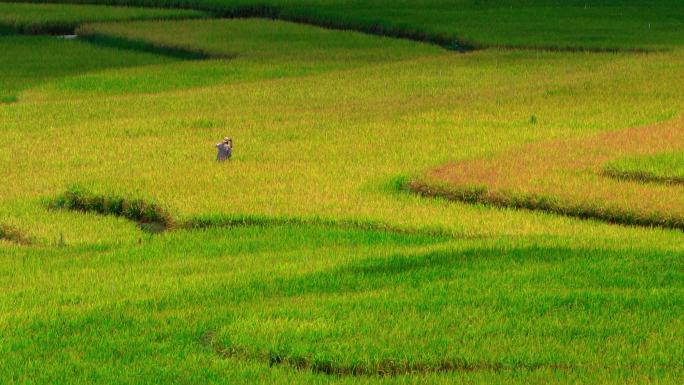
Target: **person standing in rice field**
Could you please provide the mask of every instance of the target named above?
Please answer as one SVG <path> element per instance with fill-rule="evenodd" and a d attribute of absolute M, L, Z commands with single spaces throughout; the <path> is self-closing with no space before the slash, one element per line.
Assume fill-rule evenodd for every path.
<path fill-rule="evenodd" d="M 217 144 L 216 145 L 218 151 L 217 154 L 217 161 L 224 161 L 231 158 L 232 154 L 232 138 L 225 137 L 223 141 Z"/>

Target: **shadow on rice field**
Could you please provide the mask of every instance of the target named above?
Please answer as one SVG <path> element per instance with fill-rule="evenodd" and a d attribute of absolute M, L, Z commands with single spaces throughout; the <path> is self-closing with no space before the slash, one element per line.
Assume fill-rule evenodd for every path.
<path fill-rule="evenodd" d="M 211 58 L 222 59 L 231 59 L 237 55 L 213 55 L 201 49 L 157 45 L 146 41 L 140 40 L 125 39 L 107 35 L 94 33 L 92 34 L 82 33 L 78 35 L 80 39 L 97 46 L 116 49 L 137 51 L 186 60 L 206 60 Z"/>
<path fill-rule="evenodd" d="M 381 0 L 354 3 L 353 7 L 345 0 L 265 0 L 258 2 L 250 0 L 91 0 L 100 4 L 138 5 L 182 9 L 190 8 L 203 10 L 222 17 L 257 17 L 307 23 L 329 28 L 360 31 L 373 34 L 430 42 L 451 50 L 464 51 L 485 47 L 529 48 L 564 51 L 644 51 L 669 49 L 682 44 L 682 9 L 678 0 L 663 0 L 647 3 L 636 0 L 586 2 L 582 1 L 541 0 L 532 2 L 523 0 L 503 0 L 486 2 L 474 0 L 427 0 L 416 3 Z M 68 3 L 74 0 L 55 0 Z"/>

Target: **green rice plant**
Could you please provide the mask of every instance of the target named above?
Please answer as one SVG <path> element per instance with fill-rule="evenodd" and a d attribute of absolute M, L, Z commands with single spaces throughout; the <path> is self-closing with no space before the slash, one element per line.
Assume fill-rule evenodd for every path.
<path fill-rule="evenodd" d="M 40 227 L 24 211 L 40 213 L 41 208 L 30 209 L 30 202 L 61 194 L 66 186 L 79 183 L 96 195 L 132 196 L 163 204 L 180 223 L 205 215 L 220 217 L 247 216 L 381 223 L 393 228 L 431 229 L 467 237 L 508 234 L 586 234 L 585 242 L 600 232 L 650 243 L 649 236 L 674 242 L 666 231 L 660 235 L 533 213 L 491 209 L 442 201 L 432 201 L 394 191 L 389 184 L 401 175 L 415 175 L 449 161 L 489 157 L 535 141 L 577 137 L 669 119 L 681 103 L 681 55 L 679 51 L 646 55 L 487 50 L 463 56 L 408 41 L 389 43 L 387 39 L 350 33 L 349 42 L 341 42 L 346 33 L 272 22 L 261 20 L 209 21 L 220 33 L 199 27 L 199 21 L 133 23 L 120 35 L 165 44 L 175 41 L 184 46 L 244 53 L 234 60 L 189 61 L 76 75 L 22 92 L 22 103 L 2 106 L 0 116 L 4 129 L 1 141 L 13 156 L 2 157 L 3 168 L 10 170 L 1 189 L 6 215 L 12 215 L 16 200 L 22 202 L 15 222 L 23 229 L 36 229 L 44 239 L 56 239 L 62 218 L 45 217 L 56 224 Z M 228 134 L 236 139 L 236 156 L 227 164 L 214 163 L 214 143 Z M 32 150 L 40 137 L 50 137 L 50 161 L 35 160 Z M 71 244 L 93 235 L 66 234 Z M 532 112 L 539 119 L 532 129 L 528 121 Z M 135 242 L 139 236 L 131 232 L 124 241 Z M 239 37 L 239 43 L 231 42 L 229 31 Z M 106 25 L 109 32 L 118 34 L 117 27 Z M 285 44 L 268 36 L 283 36 Z"/>
<path fill-rule="evenodd" d="M 472 240 L 446 240 L 423 234 L 402 234 L 311 225 L 272 225 L 169 232 L 138 245 L 3 249 L 0 259 L 2 326 L 0 378 L 51 384 L 68 375 L 70 381 L 117 382 L 151 384 L 167 377 L 189 382 L 260 383 L 266 378 L 272 383 L 359 383 L 363 384 L 491 382 L 519 383 L 542 382 L 562 384 L 577 381 L 613 383 L 637 382 L 646 376 L 659 383 L 676 384 L 682 374 L 680 346 L 683 292 L 679 251 L 584 248 L 567 239 L 499 238 Z"/>
<path fill-rule="evenodd" d="M 425 0 L 420 2 L 379 0 L 356 2 L 340 0 L 188 0 L 90 0 L 81 2 L 94 2 L 102 4 L 139 5 L 161 7 L 203 9 L 227 17 L 255 17 L 276 18 L 341 29 L 352 29 L 370 33 L 433 42 L 451 49 L 464 51 L 481 47 L 521 47 L 581 51 L 643 51 L 667 49 L 680 46 L 684 40 L 682 25 L 683 8 L 678 0 L 661 0 L 647 3 L 637 0 L 604 1 L 554 0 L 533 1 L 517 0 L 480 1 L 476 0 Z"/>
<path fill-rule="evenodd" d="M 81 41 L 57 39 L 53 37 L 10 35 L 0 37 L 0 48 L 6 53 L 0 56 L 0 106 L 9 103 L 13 103 L 21 99 L 21 92 L 36 85 L 53 80 L 73 75 L 111 68 L 117 68 L 166 63 L 179 60 L 170 57 L 113 48 L 97 47 Z"/>
<path fill-rule="evenodd" d="M 60 97 L 69 92 L 75 97 L 86 97 L 93 94 L 151 93 L 176 89 L 208 86 L 219 83 L 237 83 L 300 76 L 371 65 L 396 60 L 409 60 L 421 57 L 443 55 L 445 51 L 433 46 L 389 39 L 381 39 L 358 33 L 330 31 L 315 27 L 258 19 L 243 20 L 200 20 L 91 24 L 80 27 L 77 32 L 86 41 L 111 48 L 134 48 L 138 50 L 189 59 L 212 58 L 200 63 L 180 62 L 173 66 L 158 67 L 153 71 L 148 68 L 128 69 L 84 74 L 52 82 L 36 91 L 43 98 L 53 95 Z"/>
<path fill-rule="evenodd" d="M 607 163 L 604 167 L 604 173 L 615 178 L 648 182 L 671 184 L 684 184 L 684 153 L 680 152 L 674 152 L 648 156 L 634 157 L 626 157 Z"/>
<path fill-rule="evenodd" d="M 467 202 L 544 211 L 586 219 L 590 218 L 628 225 L 659 226 L 684 230 L 684 191 L 676 180 L 662 174 L 663 170 L 677 174 L 676 164 L 681 162 L 681 152 L 645 157 L 641 155 L 624 156 L 684 148 L 684 139 L 681 128 L 684 121 L 679 118 L 670 122 L 595 136 L 585 139 L 533 144 L 497 157 L 442 166 L 409 183 L 407 188 L 424 196 L 436 196 Z M 634 181 L 662 181 L 666 186 L 656 186 L 640 183 L 628 183 Z M 652 169 L 661 170 L 660 175 L 643 171 L 649 161 Z M 632 171 L 617 171 L 615 167 L 631 167 Z M 612 158 L 616 159 L 609 162 L 601 169 L 601 164 Z M 606 175 L 617 179 L 602 178 L 598 175 Z"/>
<path fill-rule="evenodd" d="M 18 72 L 13 66 L 30 64 L 31 52 L 61 44 L 52 66 L 25 72 L 19 103 L 0 105 L 0 220 L 35 241 L 29 248 L 0 240 L 0 383 L 238 384 L 454 384 L 681 383 L 684 297 L 682 259 L 684 232 L 644 227 L 623 227 L 516 209 L 424 198 L 398 190 L 410 177 L 451 161 L 460 164 L 524 158 L 540 169 L 557 167 L 565 154 L 588 163 L 589 174 L 571 170 L 543 180 L 534 166 L 512 175 L 545 187 L 553 184 L 606 212 L 615 208 L 592 195 L 604 179 L 614 184 L 599 193 L 616 195 L 622 182 L 598 175 L 604 162 L 635 149 L 641 152 L 664 148 L 657 134 L 677 132 L 667 125 L 682 107 L 682 50 L 644 54 L 486 50 L 460 55 L 423 44 L 262 20 L 221 20 L 93 25 L 105 35 L 154 45 L 237 54 L 236 59 L 189 61 L 80 42 L 18 38 L 16 46 L 3 46 L 17 57 L 0 63 L 1 74 Z M 133 221 L 173 217 L 174 229 L 153 237 L 138 228 Z M 234 157 L 228 162 L 215 162 L 214 144 L 227 134 L 235 139 Z M 506 197 L 514 204 L 555 205 L 554 193 Z M 498 189 L 478 178 L 462 195 L 473 200 Z M 631 126 L 648 126 L 647 147 L 637 145 L 644 137 L 621 135 Z M 617 139 L 608 152 L 597 151 L 597 138 Z M 43 204 L 59 195 L 60 211 Z M 672 186 L 656 186 L 646 194 L 668 192 Z"/>
<path fill-rule="evenodd" d="M 77 26 L 86 22 L 135 20 L 166 19 L 196 18 L 207 17 L 205 13 L 199 11 L 139 8 L 131 7 L 112 7 L 89 5 L 12 3 L 0 2 L 0 30 L 11 31 L 28 34 L 72 34 Z"/>

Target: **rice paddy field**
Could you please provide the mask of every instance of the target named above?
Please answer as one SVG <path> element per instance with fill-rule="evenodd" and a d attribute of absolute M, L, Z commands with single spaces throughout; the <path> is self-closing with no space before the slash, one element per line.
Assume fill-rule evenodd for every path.
<path fill-rule="evenodd" d="M 0 3 L 0 384 L 453 384 L 681 384 L 684 380 L 684 119 L 684 5 L 666 0 L 645 5 L 633 0 L 573 1 L 502 1 L 436 0 L 413 2 L 318 0 L 205 0 L 187 1 L 141 0 L 72 4 Z M 234 138 L 233 158 L 217 163 L 215 144 L 226 136 Z"/>

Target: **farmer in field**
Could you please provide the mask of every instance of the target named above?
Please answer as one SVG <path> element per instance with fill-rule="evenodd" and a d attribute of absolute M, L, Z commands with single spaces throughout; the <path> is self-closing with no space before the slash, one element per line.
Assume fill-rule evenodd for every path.
<path fill-rule="evenodd" d="M 217 161 L 224 161 L 231 158 L 232 154 L 232 139 L 226 136 L 223 141 L 217 144 L 216 145 L 218 151 L 217 156 Z"/>

